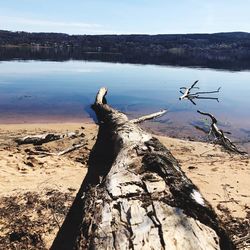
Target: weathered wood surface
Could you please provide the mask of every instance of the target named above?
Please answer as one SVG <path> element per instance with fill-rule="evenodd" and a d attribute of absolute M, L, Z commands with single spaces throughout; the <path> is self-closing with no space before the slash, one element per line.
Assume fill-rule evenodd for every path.
<path fill-rule="evenodd" d="M 58 134 L 50 133 L 33 135 L 29 135 L 24 137 L 18 138 L 15 139 L 15 142 L 19 145 L 25 144 L 42 145 L 42 144 L 57 140 L 61 139 L 65 137 L 73 138 L 77 136 L 76 133 L 72 132 L 68 132 L 70 133 L 62 134 Z"/>
<path fill-rule="evenodd" d="M 52 141 L 58 140 L 62 138 L 63 138 L 63 136 L 59 134 L 56 134 L 50 133 L 48 134 L 43 134 L 35 135 L 31 135 L 20 138 L 16 138 L 15 141 L 16 143 L 17 141 L 18 145 L 25 144 L 42 145 L 40 144 L 46 143 Z"/>
<path fill-rule="evenodd" d="M 187 178 L 170 152 L 155 137 L 144 131 L 136 124 L 128 120 L 127 116 L 106 104 L 105 96 L 108 91 L 103 87 L 98 94 L 93 108 L 96 113 L 100 126 L 97 140 L 90 156 L 88 173 L 64 222 L 53 244 L 51 249 L 158 249 L 178 249 L 183 250 L 196 249 L 234 249 L 233 245 L 219 222 L 215 213 L 194 184 Z"/>

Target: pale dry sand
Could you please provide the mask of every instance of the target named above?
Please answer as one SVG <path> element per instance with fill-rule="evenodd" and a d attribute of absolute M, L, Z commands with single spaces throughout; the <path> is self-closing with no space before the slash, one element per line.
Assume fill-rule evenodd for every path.
<path fill-rule="evenodd" d="M 71 191 L 71 195 L 74 196 L 79 188 L 86 173 L 86 164 L 90 150 L 94 144 L 96 138 L 97 128 L 96 124 L 64 123 L 59 124 L 22 124 L 0 125 L 0 197 L 10 197 L 24 194 L 28 192 L 38 192 L 41 196 L 45 195 L 48 190 L 57 190 L 63 193 Z M 222 216 L 227 211 L 234 217 L 246 218 L 250 203 L 250 190 L 249 186 L 250 176 L 250 166 L 249 157 L 245 157 L 237 155 L 231 155 L 222 151 L 220 147 L 205 143 L 186 141 L 161 136 L 157 136 L 160 140 L 172 153 L 179 161 L 183 170 L 187 175 L 199 188 L 204 197 L 211 203 L 216 212 Z M 59 133 L 75 131 L 80 135 L 75 139 L 66 139 L 48 143 L 41 146 L 50 152 L 57 152 L 70 146 L 78 140 L 85 141 L 87 146 L 68 154 L 61 156 L 48 156 L 44 157 L 32 154 L 34 146 L 30 145 L 23 145 L 19 146 L 13 141 L 17 137 L 22 137 L 26 135 L 46 133 L 50 132 Z M 51 232 L 43 235 L 46 248 L 48 249 L 58 229 L 55 229 Z M 0 217 L 0 230 L 4 223 L 4 219 Z M 62 217 L 59 223 L 62 223 L 63 219 Z"/>
<path fill-rule="evenodd" d="M 24 145 L 17 147 L 13 140 L 17 137 L 23 137 L 26 135 L 39 134 L 51 132 L 58 133 L 63 133 L 81 130 L 82 124 L 76 124 L 68 123 L 66 124 L 22 124 L 0 125 L 0 195 L 6 195 L 15 192 L 37 191 L 46 188 L 53 188 L 64 191 L 70 188 L 78 189 L 86 173 L 86 164 L 77 162 L 72 158 L 72 154 L 67 154 L 64 156 L 45 156 L 47 157 L 32 156 L 24 151 L 31 148 L 31 145 Z M 94 139 L 97 129 L 94 124 L 84 124 L 84 128 L 82 131 L 85 135 L 84 139 L 89 144 L 85 146 L 90 150 L 94 143 Z M 57 141 L 48 143 L 47 147 L 50 151 L 55 153 L 72 145 L 68 140 L 66 144 L 63 139 L 61 142 Z M 73 152 L 73 156 L 82 151 L 81 150 L 77 152 Z M 86 154 L 86 148 L 83 153 Z M 33 167 L 30 166 L 32 163 Z"/>
<path fill-rule="evenodd" d="M 231 214 L 235 217 L 240 217 L 244 218 L 246 215 L 246 206 L 250 206 L 250 190 L 249 186 L 250 182 L 250 164 L 249 157 L 234 154 L 230 154 L 222 151 L 220 146 L 206 143 L 180 140 L 179 139 L 157 136 L 160 140 L 172 153 L 179 161 L 182 169 L 186 174 L 199 188 L 204 197 L 211 203 L 215 210 L 219 213 L 222 211 L 218 209 L 218 206 L 224 206 L 229 209 Z"/>

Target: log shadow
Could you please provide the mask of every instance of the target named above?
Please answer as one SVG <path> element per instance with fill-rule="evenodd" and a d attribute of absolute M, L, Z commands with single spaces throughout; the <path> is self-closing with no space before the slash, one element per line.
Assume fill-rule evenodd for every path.
<path fill-rule="evenodd" d="M 63 250 L 76 249 L 76 243 L 78 239 L 79 233 L 82 229 L 82 222 L 85 215 L 83 210 L 84 204 L 83 198 L 85 192 L 92 187 L 100 183 L 100 179 L 106 176 L 110 169 L 115 157 L 113 147 L 112 138 L 110 133 L 105 125 L 101 124 L 99 128 L 97 139 L 95 144 L 90 152 L 90 156 L 88 162 L 88 171 L 86 177 L 85 177 L 68 213 L 61 227 L 58 232 L 56 237 L 50 249 L 53 250 Z"/>

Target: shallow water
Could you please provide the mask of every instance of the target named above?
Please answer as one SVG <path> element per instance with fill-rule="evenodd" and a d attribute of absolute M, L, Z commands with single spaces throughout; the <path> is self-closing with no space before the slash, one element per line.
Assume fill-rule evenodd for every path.
<path fill-rule="evenodd" d="M 81 121 L 85 119 L 91 119 L 94 115 L 90 108 L 90 104 L 93 103 L 96 93 L 101 86 L 106 86 L 110 90 L 107 97 L 109 103 L 132 117 L 138 116 L 161 109 L 169 109 L 168 114 L 154 122 L 149 122 L 145 125 L 157 132 L 178 137 L 190 137 L 198 139 L 205 139 L 206 135 L 197 128 L 199 127 L 206 128 L 209 124 L 209 119 L 207 120 L 196 112 L 197 109 L 214 114 L 218 119 L 221 128 L 232 132 L 231 136 L 235 141 L 250 140 L 250 71 L 235 72 L 208 69 L 162 66 L 126 64 L 82 61 L 51 62 L 49 61 L 11 61 L 0 63 L 0 123 L 50 122 L 58 122 Z M 219 98 L 219 103 L 214 100 L 197 100 L 195 107 L 189 100 L 179 101 L 179 88 L 183 86 L 190 86 L 195 80 L 199 80 L 198 85 L 201 91 L 210 91 L 221 87 L 220 93 L 211 95 Z M 244 144 L 247 148 L 249 144 Z"/>

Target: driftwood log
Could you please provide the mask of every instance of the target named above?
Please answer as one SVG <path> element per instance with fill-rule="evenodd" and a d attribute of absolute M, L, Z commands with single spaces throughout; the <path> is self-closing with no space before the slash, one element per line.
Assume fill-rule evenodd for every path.
<path fill-rule="evenodd" d="M 26 144 L 40 145 L 53 141 L 59 140 L 66 137 L 72 138 L 76 138 L 77 136 L 78 135 L 74 132 L 69 132 L 65 134 L 59 134 L 49 133 L 33 135 L 28 135 L 24 137 L 19 138 L 15 138 L 15 142 L 19 145 Z"/>
<path fill-rule="evenodd" d="M 18 145 L 26 144 L 41 145 L 48 142 L 58 140 L 62 138 L 63 138 L 63 136 L 59 134 L 48 133 L 48 134 L 31 135 L 20 138 L 16 138 L 15 141 Z"/>
<path fill-rule="evenodd" d="M 101 88 L 98 93 L 93 107 L 99 122 L 99 130 L 96 143 L 91 152 L 88 164 L 88 172 L 65 220 L 53 244 L 51 249 L 158 249 L 178 249 L 183 250 L 196 249 L 234 249 L 231 241 L 208 202 L 204 199 L 196 186 L 188 179 L 180 168 L 177 161 L 168 150 L 154 137 L 140 128 L 134 119 L 131 123 L 126 115 L 110 107 L 106 102 L 105 96 L 107 92 L 106 88 Z"/>

